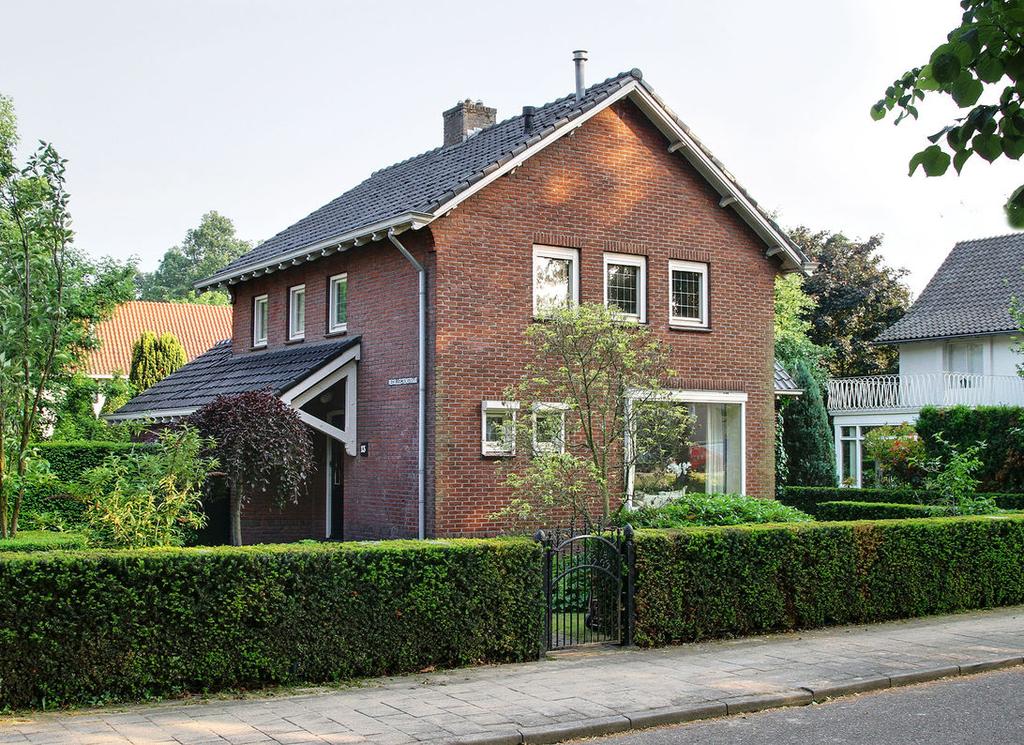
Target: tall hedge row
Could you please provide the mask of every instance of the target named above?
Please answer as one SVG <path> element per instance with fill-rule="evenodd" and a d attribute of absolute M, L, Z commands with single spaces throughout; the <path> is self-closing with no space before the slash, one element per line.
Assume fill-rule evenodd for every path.
<path fill-rule="evenodd" d="M 0 561 L 0 708 L 114 699 L 136 699 L 153 695 L 273 684 L 330 681 L 420 670 L 429 666 L 455 666 L 479 661 L 506 662 L 537 658 L 543 623 L 542 563 L 539 545 L 525 539 L 274 546 L 238 548 L 66 552 L 47 554 L 6 554 Z"/>
<path fill-rule="evenodd" d="M 942 438 L 962 451 L 980 440 L 987 444 L 981 455 L 984 465 L 977 475 L 980 481 L 979 490 L 994 492 L 1024 492 L 1024 407 L 986 406 L 976 407 L 956 406 L 948 408 L 925 407 L 921 411 L 915 428 L 924 441 L 927 454 L 932 457 L 946 458 L 947 454 L 935 436 L 941 432 Z"/>
<path fill-rule="evenodd" d="M 1024 517 L 986 517 L 823 523 L 637 532 L 636 642 L 643 646 L 835 624 L 870 622 L 996 606 L 1024 603 Z"/>

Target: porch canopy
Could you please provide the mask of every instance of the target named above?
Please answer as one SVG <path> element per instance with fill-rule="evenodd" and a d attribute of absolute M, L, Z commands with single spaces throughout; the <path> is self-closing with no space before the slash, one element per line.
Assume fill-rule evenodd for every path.
<path fill-rule="evenodd" d="M 274 351 L 232 354 L 230 341 L 223 341 L 129 401 L 118 410 L 105 416 L 108 421 L 145 420 L 168 422 L 187 416 L 220 396 L 237 394 L 257 390 L 269 390 L 294 409 L 306 424 L 343 444 L 348 455 L 356 455 L 356 418 L 357 364 L 360 358 L 360 339 L 359 335 L 313 345 L 305 343 Z M 343 424 L 339 427 L 316 415 L 318 398 L 332 393 L 340 388 L 344 403 Z"/>

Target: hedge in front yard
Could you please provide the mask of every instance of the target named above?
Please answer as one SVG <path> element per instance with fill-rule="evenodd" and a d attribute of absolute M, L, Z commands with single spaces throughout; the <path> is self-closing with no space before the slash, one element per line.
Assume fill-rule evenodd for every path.
<path fill-rule="evenodd" d="M 793 487 L 787 486 L 779 501 L 820 518 L 829 519 L 820 514 L 819 506 L 824 502 L 845 501 L 880 503 L 893 503 L 911 505 L 936 503 L 938 496 L 923 489 L 898 489 L 831 487 Z M 981 493 L 977 496 L 992 498 L 1000 508 L 1007 510 L 1024 510 L 1024 494 L 1008 493 Z"/>
<path fill-rule="evenodd" d="M 0 558 L 0 708 L 130 699 L 269 684 L 313 683 L 481 662 L 507 662 L 537 658 L 543 623 L 542 550 L 530 540 L 381 541 L 381 543 L 66 552 L 43 554 L 8 554 Z"/>
<path fill-rule="evenodd" d="M 819 520 L 835 521 L 901 519 L 940 516 L 947 512 L 939 505 L 906 504 L 875 502 L 841 501 L 832 501 L 817 503 L 817 516 Z"/>
<path fill-rule="evenodd" d="M 985 516 L 842 523 L 807 523 L 637 532 L 636 558 L 636 642 L 646 646 L 837 624 L 870 622 L 1024 603 L 1024 516 Z"/>
<path fill-rule="evenodd" d="M 928 456 L 946 459 L 948 455 L 947 449 L 936 436 L 941 433 L 943 440 L 963 451 L 981 440 L 987 445 L 980 455 L 984 465 L 976 475 L 980 482 L 979 491 L 1024 493 L 1024 408 L 1007 406 L 956 406 L 947 408 L 926 407 L 921 410 L 915 429 L 924 442 Z"/>

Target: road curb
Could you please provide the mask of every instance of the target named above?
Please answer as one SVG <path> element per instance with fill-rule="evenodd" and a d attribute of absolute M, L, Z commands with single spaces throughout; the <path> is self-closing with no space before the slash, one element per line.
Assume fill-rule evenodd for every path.
<path fill-rule="evenodd" d="M 587 737 L 595 737 L 660 726 L 684 723 L 732 715 L 819 703 L 834 698 L 1008 668 L 1024 665 L 1024 656 L 1013 656 L 990 660 L 931 668 L 890 676 L 867 678 L 833 684 L 809 685 L 786 691 L 752 695 L 694 705 L 658 708 L 622 714 L 464 737 L 451 741 L 460 745 L 546 745 Z"/>

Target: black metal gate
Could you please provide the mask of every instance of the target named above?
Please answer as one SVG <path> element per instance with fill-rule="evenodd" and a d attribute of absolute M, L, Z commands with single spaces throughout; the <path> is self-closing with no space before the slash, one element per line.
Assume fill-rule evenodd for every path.
<path fill-rule="evenodd" d="M 633 529 L 628 525 L 624 527 L 579 534 L 571 530 L 538 531 L 534 538 L 545 548 L 544 589 L 547 603 L 545 633 L 547 648 L 553 650 L 594 643 L 628 645 L 632 643 L 634 573 L 634 554 Z"/>

